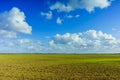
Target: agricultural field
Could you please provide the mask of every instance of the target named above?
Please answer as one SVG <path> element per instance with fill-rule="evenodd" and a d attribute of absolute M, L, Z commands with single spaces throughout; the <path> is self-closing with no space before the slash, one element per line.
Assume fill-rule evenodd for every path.
<path fill-rule="evenodd" d="M 120 54 L 0 54 L 0 80 L 120 80 Z"/>

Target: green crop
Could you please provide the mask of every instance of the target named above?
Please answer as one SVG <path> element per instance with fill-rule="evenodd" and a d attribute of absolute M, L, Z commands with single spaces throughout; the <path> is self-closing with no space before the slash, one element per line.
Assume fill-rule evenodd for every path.
<path fill-rule="evenodd" d="M 120 55 L 118 54 L 0 54 L 0 80 L 120 80 Z"/>

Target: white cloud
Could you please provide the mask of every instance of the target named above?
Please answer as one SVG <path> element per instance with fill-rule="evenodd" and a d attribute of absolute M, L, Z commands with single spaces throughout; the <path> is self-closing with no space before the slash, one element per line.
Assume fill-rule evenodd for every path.
<path fill-rule="evenodd" d="M 66 5 L 62 3 L 58 2 L 51 6 L 50 7 L 51 10 L 57 10 L 59 12 L 68 12 L 72 11 L 76 9 L 84 9 L 88 11 L 89 12 L 94 11 L 95 8 L 101 8 L 102 9 L 107 7 L 110 6 L 111 2 L 110 0 L 68 0 L 68 1 L 67 5 Z"/>
<path fill-rule="evenodd" d="M 0 35 L 1 35 L 6 38 L 17 38 L 16 33 L 12 31 L 0 30 Z"/>
<path fill-rule="evenodd" d="M 50 42 L 50 45 L 55 47 L 55 48 L 59 47 L 57 48 L 61 47 L 64 52 L 78 52 L 76 53 L 83 52 L 117 52 L 119 50 L 120 40 L 118 39 L 117 39 L 111 35 L 109 34 L 103 33 L 102 31 L 88 30 L 88 31 L 80 33 L 72 33 L 74 34 L 67 33 L 62 35 L 58 34 L 56 34 Z M 57 50 L 61 51 L 60 49 Z"/>
<path fill-rule="evenodd" d="M 28 39 L 18 39 L 18 44 L 22 44 L 21 45 L 23 44 L 30 43 L 30 40 Z"/>
<path fill-rule="evenodd" d="M 52 12 L 50 11 L 47 13 L 41 12 L 41 15 L 46 17 L 46 19 L 52 19 Z"/>
<path fill-rule="evenodd" d="M 66 15 L 66 17 L 70 19 L 74 17 L 71 15 Z"/>
<path fill-rule="evenodd" d="M 114 37 L 110 34 L 104 33 L 101 31 L 91 30 L 87 30 L 89 31 L 78 33 L 69 33 L 61 34 L 57 34 L 53 37 L 49 43 L 49 45 L 41 42 L 40 40 L 36 40 L 25 38 L 5 39 L 7 38 L 1 39 L 0 40 L 0 52 L 13 53 L 38 53 L 42 52 L 45 53 L 43 52 L 50 53 L 48 52 L 53 53 L 95 53 L 99 52 L 100 54 L 100 52 L 104 53 L 106 52 L 111 53 L 109 52 L 113 53 L 118 52 L 120 51 L 119 47 L 120 49 L 120 39 L 118 39 Z"/>
<path fill-rule="evenodd" d="M 62 24 L 62 20 L 63 21 L 59 16 L 56 21 L 57 24 Z"/>
<path fill-rule="evenodd" d="M 50 6 L 50 9 L 53 10 L 57 10 L 58 12 L 62 12 L 62 11 L 66 12 L 70 12 L 72 9 L 72 7 L 67 5 L 67 6 L 59 2 L 55 3 L 54 5 Z"/>
<path fill-rule="evenodd" d="M 74 18 L 79 18 L 81 16 L 78 14 L 74 16 L 76 17 Z"/>
<path fill-rule="evenodd" d="M 34 40 L 25 38 L 21 39 L 23 38 L 17 39 L 18 38 L 14 39 L 5 39 L 1 40 L 0 48 L 1 48 L 0 52 L 9 53 L 33 53 L 37 52 L 37 53 L 42 51 L 43 49 L 44 51 L 43 46 L 43 45 L 40 40 Z"/>
<path fill-rule="evenodd" d="M 81 16 L 78 14 L 76 15 L 66 15 L 65 17 L 69 19 L 74 18 L 79 18 Z"/>
<path fill-rule="evenodd" d="M 17 43 L 13 43 L 17 46 L 18 46 L 24 50 L 27 50 L 28 53 L 29 51 L 32 52 L 40 52 L 42 48 L 42 44 L 40 40 L 35 40 L 24 38 L 26 39 L 19 39 L 15 42 Z"/>
<path fill-rule="evenodd" d="M 17 33 L 31 34 L 32 28 L 25 20 L 26 16 L 25 17 L 24 12 L 20 11 L 19 8 L 13 7 L 10 11 L 6 11 L 6 12 L 0 14 L 0 27 L 1 25 L 0 30 L 1 34 L 5 34 L 5 36 L 10 35 L 7 37 L 13 37 L 11 36 L 15 37 Z"/>
<path fill-rule="evenodd" d="M 54 40 L 52 40 L 48 43 L 52 46 L 56 45 L 54 44 Z"/>

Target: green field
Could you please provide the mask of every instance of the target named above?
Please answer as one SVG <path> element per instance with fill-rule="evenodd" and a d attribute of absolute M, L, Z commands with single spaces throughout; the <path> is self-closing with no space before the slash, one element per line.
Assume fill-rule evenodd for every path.
<path fill-rule="evenodd" d="M 0 54 L 0 80 L 120 80 L 120 55 L 118 54 Z"/>

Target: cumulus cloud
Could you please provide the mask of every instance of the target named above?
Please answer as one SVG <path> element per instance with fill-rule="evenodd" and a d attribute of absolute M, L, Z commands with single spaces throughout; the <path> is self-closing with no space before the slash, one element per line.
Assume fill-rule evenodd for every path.
<path fill-rule="evenodd" d="M 51 11 L 47 12 L 49 13 L 41 12 L 41 16 L 45 16 L 47 20 L 48 19 L 52 19 L 52 12 Z"/>
<path fill-rule="evenodd" d="M 56 21 L 57 24 L 62 24 L 62 20 L 63 21 L 59 16 Z"/>
<path fill-rule="evenodd" d="M 51 10 L 57 10 L 59 12 L 68 12 L 78 9 L 84 9 L 88 11 L 89 12 L 94 11 L 95 8 L 101 8 L 102 9 L 107 7 L 110 6 L 111 2 L 110 0 L 68 0 L 68 3 L 66 5 L 63 3 L 58 2 L 54 4 L 51 6 L 50 7 Z"/>
<path fill-rule="evenodd" d="M 25 16 L 24 12 L 20 11 L 20 9 L 16 7 L 14 7 L 9 11 L 7 11 L 0 14 L 0 34 L 2 34 L 4 36 L 9 37 L 13 37 L 11 36 L 16 37 L 17 32 L 18 33 L 31 34 L 32 28 L 25 20 L 26 16 Z"/>
<path fill-rule="evenodd" d="M 66 33 L 62 35 L 60 34 L 56 34 L 50 42 L 49 42 L 51 46 L 63 47 L 62 48 L 62 50 L 66 51 L 70 51 L 73 50 L 71 51 L 84 52 L 103 52 L 107 51 L 109 52 L 113 50 L 119 49 L 120 41 L 119 39 L 117 39 L 110 34 L 103 33 L 102 31 L 90 30 L 88 30 L 88 31 L 80 33 L 76 33 L 70 34 L 72 33 Z"/>

